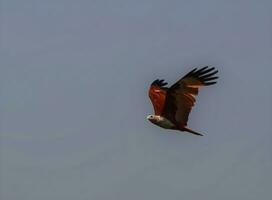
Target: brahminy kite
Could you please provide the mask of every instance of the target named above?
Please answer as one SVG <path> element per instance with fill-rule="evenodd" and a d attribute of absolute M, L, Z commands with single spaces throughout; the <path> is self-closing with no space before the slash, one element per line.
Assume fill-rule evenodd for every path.
<path fill-rule="evenodd" d="M 195 102 L 195 97 L 198 93 L 198 89 L 203 86 L 207 86 L 215 84 L 218 77 L 214 76 L 218 71 L 214 67 L 210 68 L 207 66 L 200 69 L 195 68 L 183 77 L 170 87 L 164 87 L 168 84 L 162 80 L 156 79 L 151 85 L 149 89 L 149 96 L 153 105 L 155 113 L 154 115 L 148 115 L 147 119 L 154 124 L 163 128 L 189 132 L 196 135 L 203 136 L 203 134 L 197 132 L 187 127 L 187 123 L 189 114 Z"/>

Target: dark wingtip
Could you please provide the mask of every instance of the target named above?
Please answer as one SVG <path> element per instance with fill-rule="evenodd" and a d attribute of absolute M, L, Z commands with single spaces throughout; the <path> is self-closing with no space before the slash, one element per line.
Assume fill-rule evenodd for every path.
<path fill-rule="evenodd" d="M 213 85 L 217 83 L 218 82 L 205 82 L 205 86 Z"/>
<path fill-rule="evenodd" d="M 194 74 L 197 69 L 198 68 L 195 68 L 192 70 L 183 77 L 185 77 L 192 76 L 190 75 Z"/>
<path fill-rule="evenodd" d="M 150 84 L 153 86 L 157 86 L 162 87 L 168 84 L 168 83 L 163 81 L 165 80 L 163 79 L 159 80 L 161 79 L 157 79 Z"/>
<path fill-rule="evenodd" d="M 185 77 L 193 77 L 199 79 L 204 85 L 209 86 L 207 85 L 212 85 L 216 83 L 215 81 L 211 82 L 208 81 L 210 81 L 218 79 L 218 76 L 213 76 L 218 73 L 218 70 L 215 70 L 215 67 L 212 67 L 206 66 L 199 69 L 196 68 L 194 69 L 184 76 Z"/>

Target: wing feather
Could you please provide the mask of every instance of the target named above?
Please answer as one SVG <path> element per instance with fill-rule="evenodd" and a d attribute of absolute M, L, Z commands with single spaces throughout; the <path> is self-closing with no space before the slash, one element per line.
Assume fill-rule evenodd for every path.
<path fill-rule="evenodd" d="M 168 84 L 162 80 L 156 79 L 151 85 L 149 91 L 149 96 L 154 108 L 155 115 L 161 115 L 165 102 L 167 90 L 169 88 L 163 87 Z"/>
<path fill-rule="evenodd" d="M 218 71 L 214 67 L 210 68 L 207 66 L 198 70 L 197 68 L 194 69 L 187 74 L 178 81 L 168 89 L 165 100 L 165 104 L 162 112 L 162 116 L 163 116 L 175 123 L 179 127 L 185 127 L 187 124 L 189 115 L 193 106 L 195 105 L 195 97 L 198 93 L 198 89 L 203 86 L 213 85 L 217 82 L 215 81 L 218 77 L 214 76 Z"/>

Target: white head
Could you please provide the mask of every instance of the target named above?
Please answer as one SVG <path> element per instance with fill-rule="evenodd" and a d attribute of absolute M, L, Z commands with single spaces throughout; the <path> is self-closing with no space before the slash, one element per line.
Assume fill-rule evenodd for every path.
<path fill-rule="evenodd" d="M 147 118 L 150 122 L 163 128 L 169 129 L 173 129 L 175 126 L 172 122 L 165 118 L 161 116 L 157 115 L 148 115 Z"/>
<path fill-rule="evenodd" d="M 148 115 L 147 118 L 149 121 L 156 124 L 156 122 L 160 121 L 160 116 L 156 115 Z"/>

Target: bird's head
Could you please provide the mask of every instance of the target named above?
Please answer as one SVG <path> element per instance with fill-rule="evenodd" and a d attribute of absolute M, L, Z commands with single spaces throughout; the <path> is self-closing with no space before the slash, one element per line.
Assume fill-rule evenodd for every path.
<path fill-rule="evenodd" d="M 157 121 L 159 121 L 159 116 L 155 115 L 148 115 L 147 118 L 149 121 L 156 124 Z"/>

